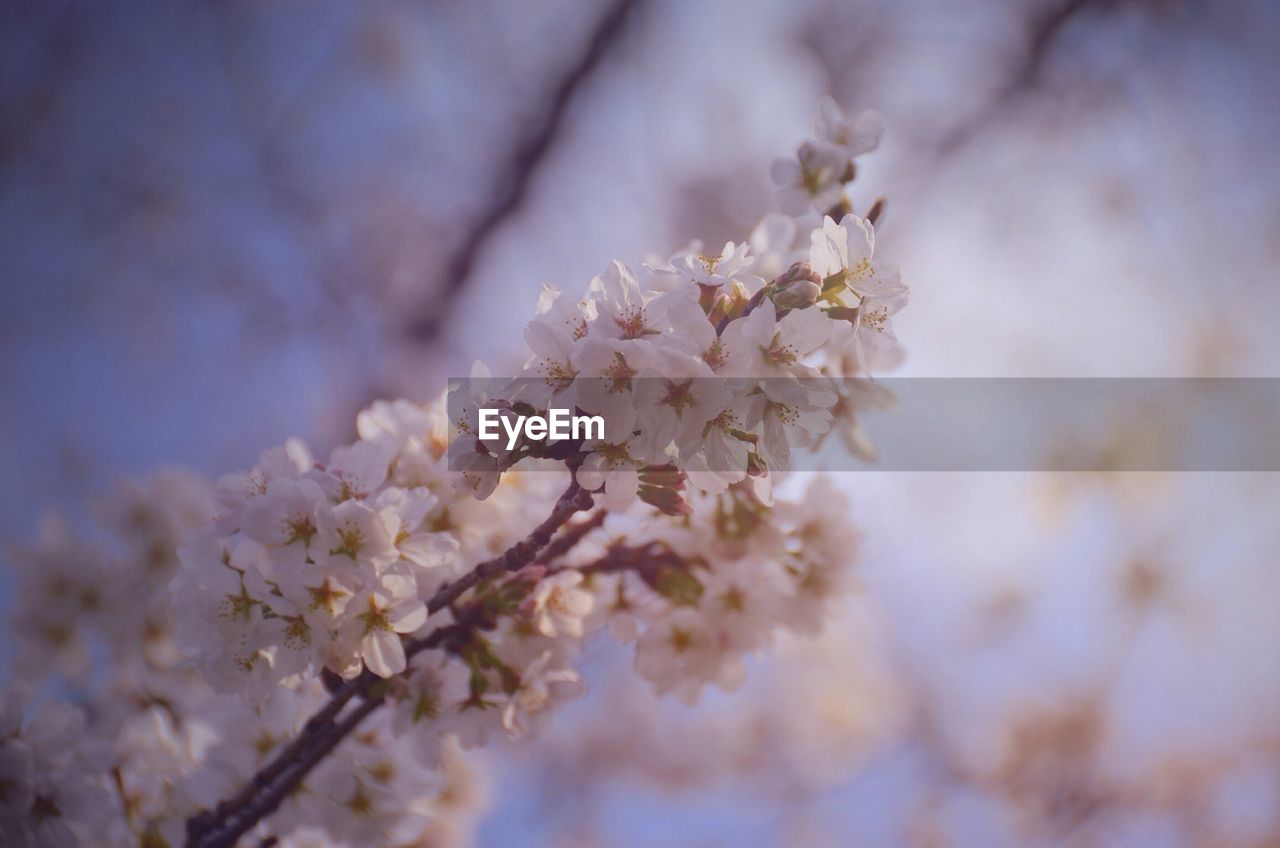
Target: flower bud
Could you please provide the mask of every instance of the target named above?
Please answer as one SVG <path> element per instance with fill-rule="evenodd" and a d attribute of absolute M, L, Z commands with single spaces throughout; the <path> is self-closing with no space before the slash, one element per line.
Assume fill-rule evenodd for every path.
<path fill-rule="evenodd" d="M 804 309 L 816 303 L 822 291 L 822 279 L 808 262 L 796 262 L 774 281 L 772 299 L 779 309 Z"/>

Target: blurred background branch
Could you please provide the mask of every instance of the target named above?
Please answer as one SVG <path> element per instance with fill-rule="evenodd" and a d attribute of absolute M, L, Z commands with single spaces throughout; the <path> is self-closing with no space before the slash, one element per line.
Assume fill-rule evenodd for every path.
<path fill-rule="evenodd" d="M 423 303 L 404 330 L 410 340 L 420 343 L 434 339 L 450 313 L 455 300 L 468 281 L 479 256 L 488 242 L 509 217 L 520 210 L 540 166 L 556 141 L 575 95 L 622 36 L 627 19 L 641 0 L 616 0 L 602 14 L 582 49 L 552 88 L 545 105 L 527 127 L 521 127 L 504 161 L 493 169 L 493 178 L 484 207 L 467 228 L 459 243 L 448 255 L 441 277 L 442 282 L 431 298 Z"/>

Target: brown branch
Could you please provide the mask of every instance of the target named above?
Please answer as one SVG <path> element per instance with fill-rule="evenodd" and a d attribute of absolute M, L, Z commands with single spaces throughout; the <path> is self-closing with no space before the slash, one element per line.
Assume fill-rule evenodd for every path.
<path fill-rule="evenodd" d="M 587 519 L 569 526 L 566 530 L 547 545 L 534 563 L 544 565 L 550 564 L 573 548 L 588 534 L 602 525 L 607 515 L 607 510 L 601 509 L 594 513 Z"/>
<path fill-rule="evenodd" d="M 983 127 L 994 122 L 999 113 L 1020 95 L 1036 87 L 1053 48 L 1070 23 L 1092 8 L 1105 8 L 1119 0 L 1063 0 L 1057 4 L 1040 10 L 1030 21 L 1027 28 L 1027 48 L 1005 82 L 986 105 L 968 120 L 948 133 L 937 146 L 937 156 L 943 158 L 954 154 L 975 138 Z"/>
<path fill-rule="evenodd" d="M 271 814 L 302 782 L 308 774 L 385 699 L 385 680 L 367 670 L 342 684 L 332 695 L 328 703 L 307 722 L 299 736 L 269 761 L 239 792 L 213 809 L 193 815 L 187 822 L 187 848 L 231 848 L 238 839 Z M 546 519 L 521 541 L 437 591 L 426 604 L 432 614 L 452 605 L 458 598 L 481 581 L 518 570 L 533 562 L 540 552 L 548 547 L 556 533 L 578 512 L 590 509 L 595 504 L 591 493 L 581 488 L 574 477 Z M 439 645 L 456 631 L 456 626 L 445 626 L 405 643 L 406 658 Z M 338 718 L 343 709 L 356 695 L 364 699 L 339 722 Z"/>
<path fill-rule="evenodd" d="M 546 158 L 563 127 L 568 108 L 577 92 L 597 68 L 607 52 L 618 40 L 629 12 L 640 0 L 617 0 L 596 25 L 582 53 L 559 80 L 541 116 L 529 132 L 517 140 L 491 189 L 489 200 L 468 228 L 445 264 L 439 290 L 432 293 L 429 307 L 406 327 L 405 333 L 409 339 L 422 342 L 431 340 L 438 334 L 448 313 L 451 302 L 459 296 L 485 246 L 505 221 L 520 209 L 526 198 L 535 173 Z"/>

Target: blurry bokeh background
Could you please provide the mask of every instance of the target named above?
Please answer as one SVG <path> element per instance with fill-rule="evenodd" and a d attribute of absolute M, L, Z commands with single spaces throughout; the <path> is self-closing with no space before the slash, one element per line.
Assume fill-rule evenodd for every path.
<path fill-rule="evenodd" d="M 575 291 L 615 256 L 633 262 L 701 240 L 740 240 L 772 203 L 767 164 L 804 138 L 820 96 L 885 113 L 890 131 L 855 183 L 861 203 L 889 196 L 878 249 L 899 261 L 914 298 L 897 323 L 912 376 L 1280 376 L 1280 5 L 1125 0 L 591 2 L 255 3 L 4 4 L 0 26 L 0 535 L 24 540 L 47 506 L 72 508 L 119 477 L 177 465 L 215 476 L 251 464 L 262 448 L 301 435 L 322 453 L 353 434 L 354 412 L 378 396 L 432 397 L 479 357 L 499 371 L 519 358 L 522 326 L 544 281 Z M 863 596 L 819 643 L 791 642 L 754 667 L 746 693 L 709 697 L 696 710 L 652 701 L 606 646 L 591 661 L 592 697 L 562 713 L 546 739 L 496 756 L 493 806 L 480 845 L 1280 845 L 1280 482 L 1271 475 L 841 474 L 865 537 Z"/>

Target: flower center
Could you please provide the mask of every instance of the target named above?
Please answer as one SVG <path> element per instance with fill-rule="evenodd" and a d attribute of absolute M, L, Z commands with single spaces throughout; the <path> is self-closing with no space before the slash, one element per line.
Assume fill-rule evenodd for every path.
<path fill-rule="evenodd" d="M 643 306 L 631 306 L 618 313 L 613 320 L 622 332 L 624 339 L 635 339 L 641 337 L 645 330 L 645 315 Z"/>
<path fill-rule="evenodd" d="M 743 592 L 736 587 L 731 587 L 724 592 L 721 597 L 721 601 L 725 608 L 730 611 L 740 613 L 745 611 L 746 605 L 745 596 Z"/>
<path fill-rule="evenodd" d="M 862 325 L 867 326 L 877 332 L 883 332 L 888 318 L 888 311 L 887 307 L 879 307 L 881 308 L 862 311 L 861 320 Z"/>
<path fill-rule="evenodd" d="M 370 597 L 368 603 L 368 610 L 358 616 L 365 626 L 364 635 L 377 631 L 385 631 L 389 632 L 393 630 L 391 623 L 384 610 L 379 608 L 374 598 Z"/>
<path fill-rule="evenodd" d="M 716 371 L 727 363 L 728 359 L 728 353 L 724 346 L 722 339 L 718 338 L 704 351 L 702 358 L 704 362 L 714 371 Z"/>
<path fill-rule="evenodd" d="M 425 718 L 433 720 L 439 716 L 440 699 L 437 693 L 424 691 L 419 695 L 414 704 L 412 719 L 414 724 Z"/>
<path fill-rule="evenodd" d="M 292 650 L 303 650 L 310 645 L 311 633 L 310 626 L 301 615 L 285 619 L 288 623 L 286 628 L 284 640 L 285 646 Z"/>
<path fill-rule="evenodd" d="M 660 403 L 671 407 L 678 417 L 682 416 L 683 411 L 695 405 L 692 393 L 692 378 L 682 383 L 667 382 L 667 391 Z"/>
<path fill-rule="evenodd" d="M 518 696 L 521 708 L 528 714 L 536 714 L 546 709 L 550 702 L 549 696 L 544 692 L 532 689 L 523 689 Z"/>
<path fill-rule="evenodd" d="M 595 452 L 602 456 L 610 467 L 615 467 L 620 465 L 633 463 L 626 444 L 615 444 L 603 443 L 595 447 Z"/>
<path fill-rule="evenodd" d="M 359 527 L 349 526 L 337 530 L 337 535 L 339 539 L 339 545 L 331 550 L 330 555 L 344 555 L 355 561 L 358 557 L 359 552 L 364 543 L 363 534 Z"/>
<path fill-rule="evenodd" d="M 669 642 L 675 653 L 680 654 L 685 652 L 693 648 L 695 640 L 691 631 L 680 627 L 672 627 L 669 637 Z"/>
<path fill-rule="evenodd" d="M 314 610 L 323 609 L 330 614 L 334 614 L 334 601 L 349 594 L 342 590 L 333 588 L 327 577 L 320 587 L 307 587 L 311 600 L 310 608 Z"/>
<path fill-rule="evenodd" d="M 547 385 L 556 391 L 566 389 L 572 384 L 578 373 L 567 364 L 546 360 L 544 364 L 545 378 Z"/>
<path fill-rule="evenodd" d="M 631 378 L 638 374 L 637 370 L 630 367 L 622 353 L 615 352 L 613 361 L 605 371 L 605 375 L 610 381 L 610 394 L 620 393 L 631 389 Z"/>
<path fill-rule="evenodd" d="M 250 620 L 253 607 L 259 602 L 249 595 L 242 584 L 238 593 L 226 595 L 220 605 L 221 617 L 246 621 Z"/>
<path fill-rule="evenodd" d="M 798 352 L 792 345 L 782 344 L 781 333 L 777 331 L 774 335 L 768 348 L 761 348 L 762 354 L 767 361 L 779 366 L 785 366 L 793 364 L 799 360 Z"/>
<path fill-rule="evenodd" d="M 284 544 L 288 545 L 301 540 L 305 546 L 309 546 L 310 540 L 317 531 L 309 516 L 296 516 L 285 520 L 285 528 L 288 538 Z"/>

